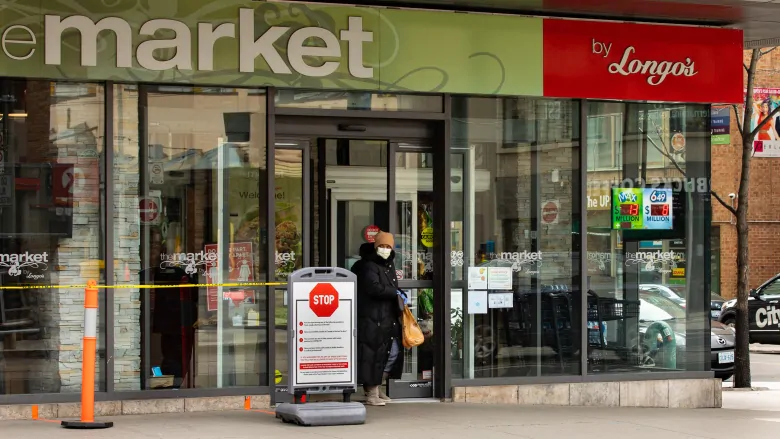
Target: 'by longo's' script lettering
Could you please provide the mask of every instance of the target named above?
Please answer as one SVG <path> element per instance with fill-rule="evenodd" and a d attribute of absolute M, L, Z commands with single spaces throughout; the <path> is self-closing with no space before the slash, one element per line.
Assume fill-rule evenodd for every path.
<path fill-rule="evenodd" d="M 664 82 L 669 75 L 678 77 L 682 76 L 689 77 L 695 76 L 698 72 L 695 69 L 695 62 L 690 58 L 686 57 L 684 61 L 654 60 L 642 60 L 636 57 L 637 49 L 633 46 L 628 46 L 624 50 L 619 62 L 613 62 L 608 65 L 608 71 L 613 74 L 618 74 L 624 76 L 629 76 L 635 74 L 647 75 L 646 82 L 653 86 L 657 86 Z M 612 50 L 613 43 L 603 43 L 592 39 L 592 53 L 607 58 Z"/>
<path fill-rule="evenodd" d="M 214 71 L 214 44 L 221 39 L 235 39 L 238 43 L 238 70 L 243 73 L 254 73 L 256 59 L 261 56 L 274 74 L 298 74 L 311 77 L 323 77 L 334 73 L 345 61 L 350 75 L 355 78 L 373 78 L 373 67 L 364 65 L 364 43 L 374 42 L 373 32 L 363 30 L 363 17 L 349 17 L 346 28 L 336 32 L 320 27 L 303 27 L 293 31 L 290 26 L 271 26 L 256 38 L 254 9 L 240 8 L 237 23 L 222 23 L 215 26 L 210 23 L 198 23 L 197 28 L 191 28 L 183 22 L 171 19 L 152 19 L 143 23 L 135 34 L 129 22 L 122 17 L 105 17 L 96 22 L 86 16 L 72 15 L 65 18 L 58 15 L 46 15 L 44 21 L 44 60 L 47 65 L 59 66 L 62 62 L 62 48 L 64 36 L 69 29 L 80 33 L 80 63 L 82 67 L 98 66 L 98 35 L 103 31 L 115 34 L 116 54 L 115 64 L 117 68 L 133 68 L 135 63 L 146 70 L 159 71 L 171 69 Z M 38 39 L 32 29 L 22 24 L 6 27 L 0 34 L 0 48 L 8 58 L 19 61 L 29 59 L 37 51 Z M 175 49 L 175 55 L 169 59 L 159 59 L 153 54 L 160 49 Z M 173 38 L 157 38 L 161 31 L 173 34 Z M 308 57 L 318 57 L 322 61 L 309 64 Z M 286 45 L 286 59 L 279 49 L 280 45 Z M 342 54 L 341 41 L 346 42 L 346 54 Z"/>

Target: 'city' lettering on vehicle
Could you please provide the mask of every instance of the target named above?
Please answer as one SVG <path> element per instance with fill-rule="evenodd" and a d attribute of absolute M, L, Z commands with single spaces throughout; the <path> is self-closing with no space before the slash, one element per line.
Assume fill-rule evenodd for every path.
<path fill-rule="evenodd" d="M 757 327 L 762 328 L 768 326 L 776 326 L 780 325 L 780 308 L 776 308 L 773 306 L 768 306 L 770 307 L 761 308 L 756 311 L 756 323 Z"/>
<path fill-rule="evenodd" d="M 349 73 L 353 78 L 373 78 L 373 68 L 364 64 L 363 55 L 364 43 L 373 42 L 373 32 L 363 30 L 363 17 L 349 17 L 346 28 L 337 33 L 322 27 L 308 26 L 292 31 L 290 26 L 270 26 L 256 39 L 255 9 L 240 8 L 237 23 L 227 22 L 216 25 L 200 22 L 193 30 L 184 22 L 171 19 L 152 19 L 144 22 L 138 30 L 137 35 L 133 35 L 133 28 L 126 19 L 114 16 L 105 17 L 96 22 L 87 16 L 73 15 L 64 18 L 58 15 L 46 15 L 44 21 L 44 61 L 46 65 L 59 66 L 62 62 L 62 48 L 64 37 L 69 29 L 77 30 L 80 35 L 81 67 L 93 67 L 98 65 L 98 35 L 108 30 L 116 36 L 116 68 L 134 68 L 133 55 L 138 66 L 149 71 L 161 71 L 173 69 L 207 71 L 214 71 L 214 45 L 220 39 L 238 39 L 239 73 L 255 73 L 256 58 L 261 57 L 274 74 L 298 74 L 310 77 L 323 77 L 334 73 L 345 60 Z M 23 61 L 32 57 L 37 50 L 38 38 L 32 28 L 24 25 L 13 25 L 4 29 L 0 35 L 0 47 L 6 56 L 12 60 Z M 172 48 L 174 55 L 169 59 L 159 59 L 154 52 Z M 319 57 L 322 61 L 311 64 L 307 63 L 307 57 Z M 278 49 L 281 44 L 286 45 L 286 61 Z M 173 38 L 157 38 L 161 33 L 174 34 Z M 346 55 L 343 54 L 340 41 L 347 42 Z M 193 57 L 193 50 L 197 51 L 197 57 Z M 282 43 L 287 36 L 286 44 Z"/>

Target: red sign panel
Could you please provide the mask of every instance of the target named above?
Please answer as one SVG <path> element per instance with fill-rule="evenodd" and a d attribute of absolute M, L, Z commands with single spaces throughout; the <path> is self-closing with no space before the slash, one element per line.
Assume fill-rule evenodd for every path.
<path fill-rule="evenodd" d="M 159 199 L 154 197 L 139 197 L 139 212 L 141 224 L 158 224 L 160 217 L 160 210 Z"/>
<path fill-rule="evenodd" d="M 62 207 L 72 207 L 73 203 L 74 185 L 75 181 L 74 166 L 71 164 L 62 164 L 58 163 L 53 165 L 52 174 L 52 193 L 54 205 Z"/>
<path fill-rule="evenodd" d="M 689 102 L 711 103 L 740 103 L 743 97 L 742 34 L 741 30 L 580 20 L 544 19 L 544 96 L 549 97 Z"/>
<path fill-rule="evenodd" d="M 339 295 L 335 288 L 330 283 L 320 283 L 313 288 L 309 294 L 309 306 L 316 316 L 321 317 L 331 317 L 338 307 L 339 303 Z"/>
<path fill-rule="evenodd" d="M 370 243 L 375 243 L 375 236 L 380 232 L 380 228 L 375 225 L 369 225 L 364 228 L 363 233 L 363 237 L 365 242 Z"/>
<path fill-rule="evenodd" d="M 224 283 L 233 283 L 254 282 L 254 254 L 252 248 L 252 242 L 245 242 L 241 243 L 229 243 L 228 254 L 227 269 L 228 273 Z M 206 279 L 208 284 L 215 284 L 219 282 L 220 256 L 215 261 L 206 265 Z M 246 301 L 251 292 L 237 291 L 231 291 L 226 288 L 223 292 L 223 300 L 229 300 L 236 304 Z M 207 311 L 215 311 L 218 309 L 218 286 L 207 287 Z M 218 244 L 208 244 L 204 246 L 205 253 L 217 253 L 218 249 Z"/>

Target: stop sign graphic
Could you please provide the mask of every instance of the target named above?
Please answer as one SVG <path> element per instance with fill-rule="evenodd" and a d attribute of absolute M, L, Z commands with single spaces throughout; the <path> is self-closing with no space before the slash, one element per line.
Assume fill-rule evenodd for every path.
<path fill-rule="evenodd" d="M 309 308 L 319 317 L 331 317 L 338 307 L 339 301 L 339 295 L 335 288 L 330 283 L 319 283 L 309 292 Z"/>

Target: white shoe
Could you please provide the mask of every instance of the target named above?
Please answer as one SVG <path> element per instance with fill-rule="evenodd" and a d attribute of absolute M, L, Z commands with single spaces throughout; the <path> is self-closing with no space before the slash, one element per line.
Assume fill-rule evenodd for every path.
<path fill-rule="evenodd" d="M 386 402 L 381 399 L 379 395 L 379 386 L 374 386 L 366 389 L 366 400 L 364 404 L 370 406 L 385 406 Z"/>
<path fill-rule="evenodd" d="M 393 400 L 388 396 L 386 395 L 381 385 L 378 390 L 378 396 L 380 400 L 387 402 L 391 402 Z"/>

